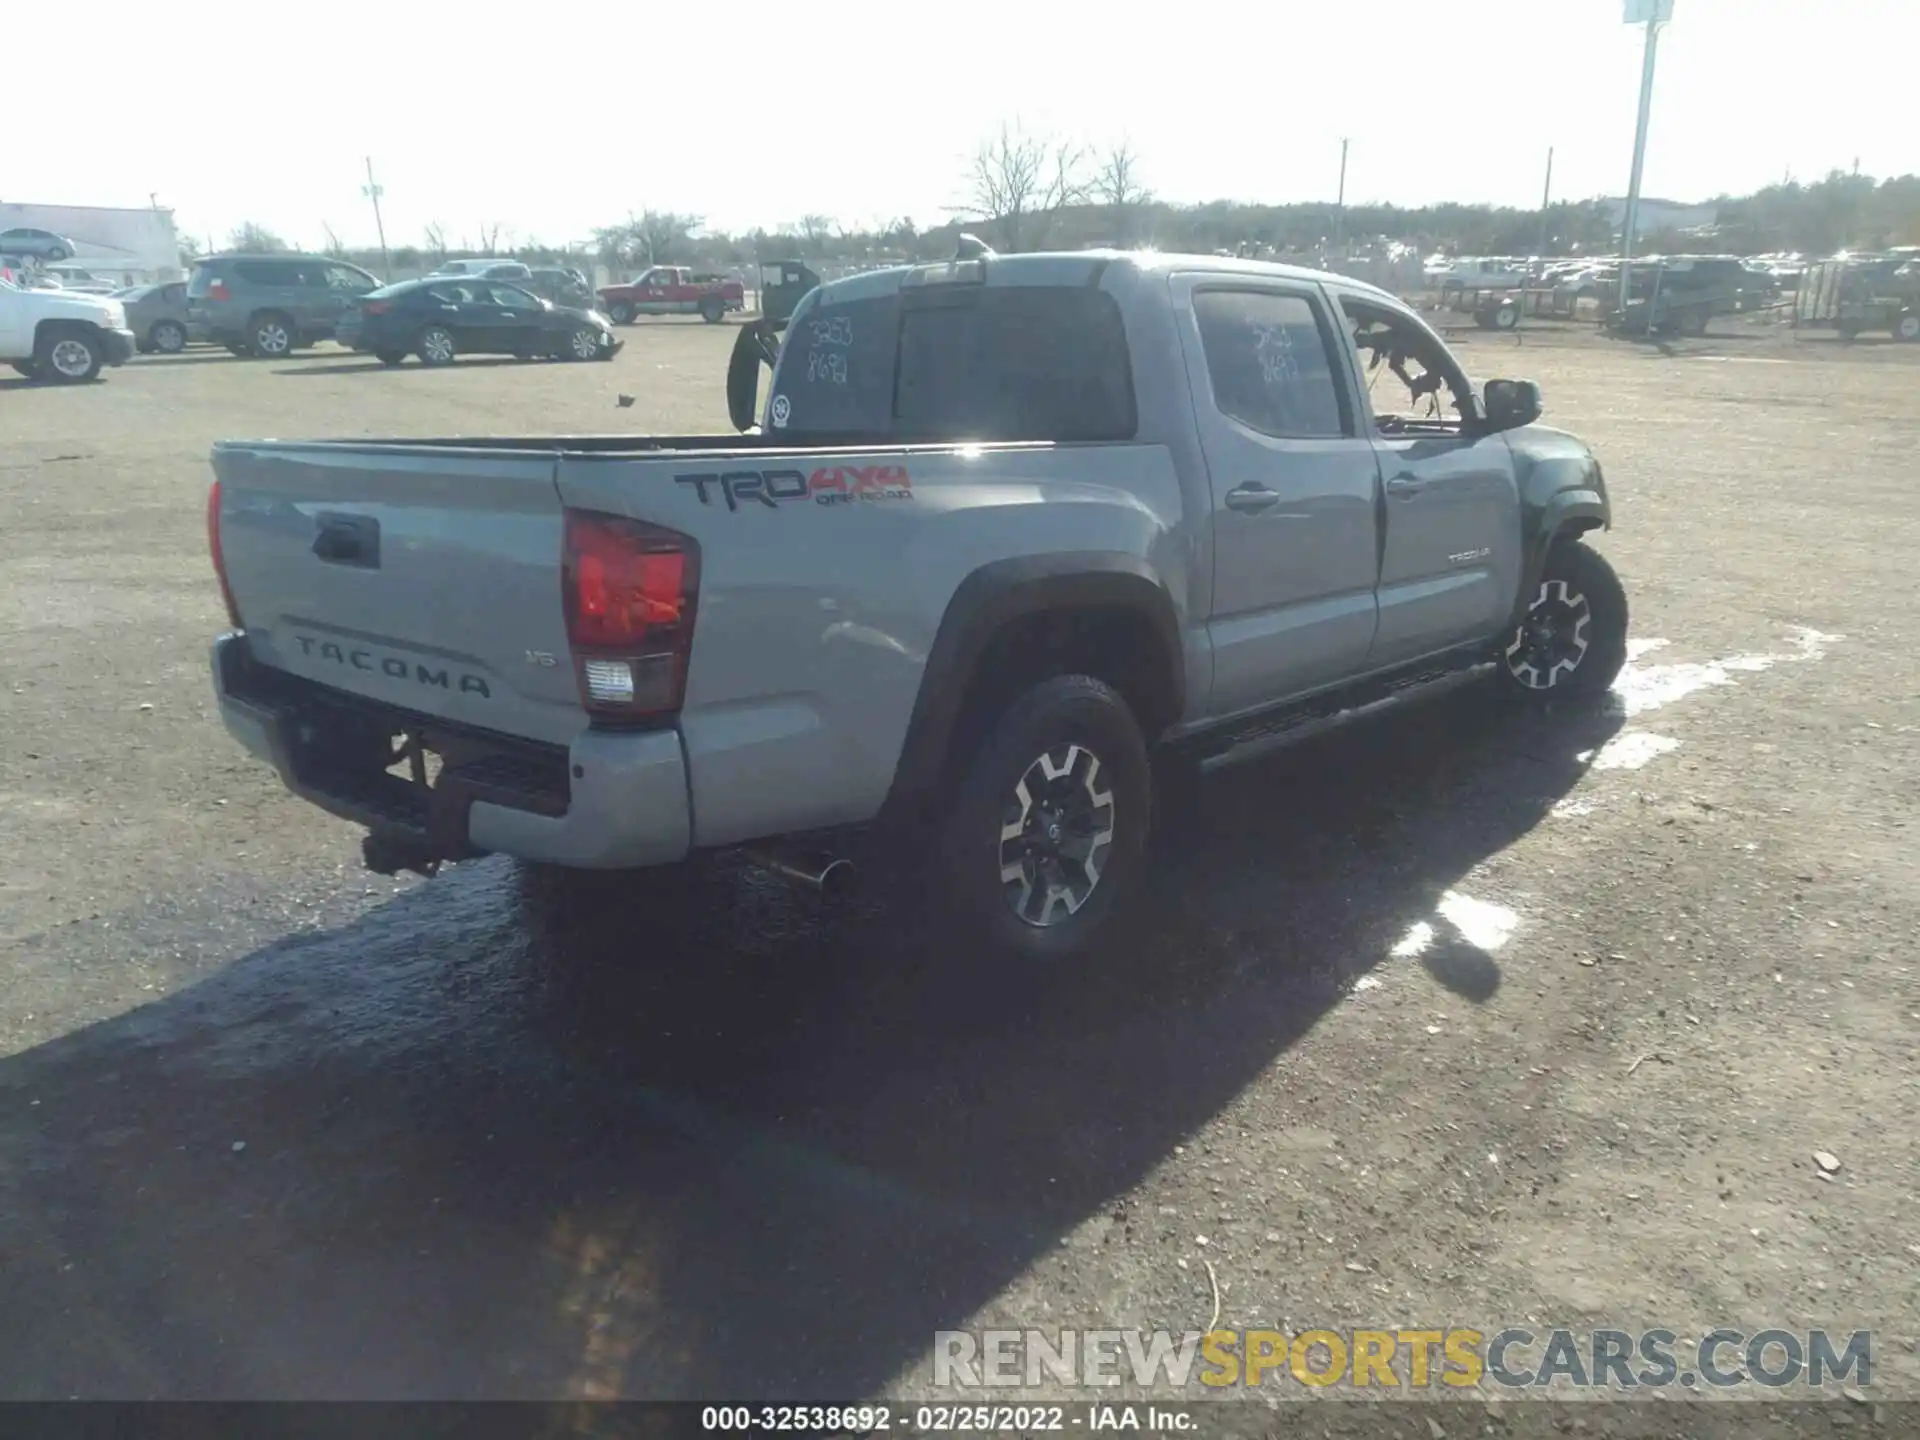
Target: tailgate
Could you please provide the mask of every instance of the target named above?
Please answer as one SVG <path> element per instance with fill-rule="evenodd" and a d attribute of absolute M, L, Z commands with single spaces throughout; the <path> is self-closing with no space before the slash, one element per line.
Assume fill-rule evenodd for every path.
<path fill-rule="evenodd" d="M 226 573 L 254 658 L 265 665 L 415 712 L 528 738 L 565 743 L 586 724 L 571 663 L 562 600 L 563 519 L 551 454 L 268 442 L 216 446 L 212 466 L 221 483 L 220 535 Z"/>

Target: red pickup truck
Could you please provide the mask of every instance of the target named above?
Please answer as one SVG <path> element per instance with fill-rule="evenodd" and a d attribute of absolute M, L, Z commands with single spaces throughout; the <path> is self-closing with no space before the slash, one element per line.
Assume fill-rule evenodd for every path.
<path fill-rule="evenodd" d="M 601 288 L 598 292 L 602 310 L 617 324 L 628 324 L 638 315 L 698 314 L 709 323 L 720 323 L 728 313 L 744 310 L 745 292 L 740 282 L 715 275 L 697 274 L 687 267 L 657 265 L 630 283 Z"/>

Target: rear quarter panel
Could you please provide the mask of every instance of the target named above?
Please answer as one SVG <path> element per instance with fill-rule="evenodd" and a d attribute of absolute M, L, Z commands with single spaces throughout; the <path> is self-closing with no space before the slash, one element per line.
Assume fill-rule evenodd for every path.
<path fill-rule="evenodd" d="M 1155 445 L 1037 446 L 794 454 L 760 450 L 646 459 L 567 456 L 558 481 L 564 504 L 634 516 L 691 535 L 702 549 L 699 603 L 682 722 L 698 846 L 870 820 L 888 795 L 936 632 L 961 581 L 981 566 L 1014 556 L 1105 552 L 1139 557 L 1166 585 L 1184 629 L 1188 589 L 1179 492 L 1169 451 Z M 764 478 L 728 502 L 727 475 L 767 477 L 784 498 L 763 500 Z"/>

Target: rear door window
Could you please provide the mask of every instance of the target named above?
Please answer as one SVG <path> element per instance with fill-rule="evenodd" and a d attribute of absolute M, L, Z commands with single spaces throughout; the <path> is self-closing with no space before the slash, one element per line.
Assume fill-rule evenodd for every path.
<path fill-rule="evenodd" d="M 1193 303 L 1215 405 L 1224 415 L 1257 432 L 1277 438 L 1335 438 L 1353 434 L 1343 389 L 1334 372 L 1329 333 L 1314 302 L 1305 296 L 1271 291 L 1217 289 L 1195 292 Z"/>
<path fill-rule="evenodd" d="M 281 288 L 297 288 L 325 284 L 322 268 L 317 263 L 291 260 L 241 260 L 233 263 L 233 271 L 237 278 L 253 285 Z"/>

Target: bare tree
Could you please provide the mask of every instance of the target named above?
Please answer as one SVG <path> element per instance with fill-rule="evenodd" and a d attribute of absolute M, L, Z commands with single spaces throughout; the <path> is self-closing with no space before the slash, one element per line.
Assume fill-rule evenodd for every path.
<path fill-rule="evenodd" d="M 424 227 L 424 238 L 426 250 L 440 260 L 444 260 L 447 254 L 447 244 L 444 226 L 437 222 L 431 222 Z"/>
<path fill-rule="evenodd" d="M 798 222 L 798 231 L 808 250 L 817 253 L 823 248 L 826 242 L 835 237 L 836 229 L 834 220 L 829 216 L 821 214 L 810 214 L 802 217 Z"/>
<path fill-rule="evenodd" d="M 1089 193 L 1107 208 L 1114 243 L 1123 246 L 1133 243 L 1138 210 L 1152 201 L 1152 194 L 1139 180 L 1139 158 L 1125 137 L 1108 148 L 1100 158 L 1098 168 L 1089 186 Z"/>
<path fill-rule="evenodd" d="M 247 221 L 238 226 L 229 235 L 229 245 L 232 250 L 257 253 L 286 251 L 291 248 L 286 241 L 266 227 L 255 222 Z"/>
<path fill-rule="evenodd" d="M 335 258 L 344 258 L 347 253 L 347 248 L 329 223 L 322 222 L 322 227 L 324 238 L 324 253 Z"/>
<path fill-rule="evenodd" d="M 1042 242 L 1057 212 L 1084 199 L 1087 189 L 1080 173 L 1086 153 L 1071 143 L 1028 133 L 1017 124 L 1003 124 L 997 137 L 981 143 L 970 168 L 966 212 L 996 225 L 1003 247 L 1015 252 Z"/>
<path fill-rule="evenodd" d="M 649 210 L 620 224 L 598 228 L 594 233 L 601 255 L 610 262 L 623 265 L 671 263 L 690 248 L 690 242 L 704 224 L 699 216 Z"/>
<path fill-rule="evenodd" d="M 484 254 L 494 255 L 502 227 L 498 221 L 482 225 L 479 230 L 480 248 Z"/>

